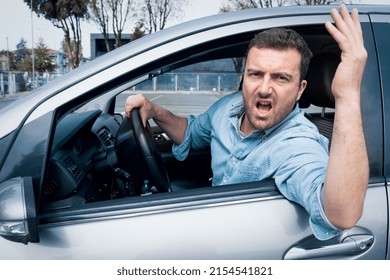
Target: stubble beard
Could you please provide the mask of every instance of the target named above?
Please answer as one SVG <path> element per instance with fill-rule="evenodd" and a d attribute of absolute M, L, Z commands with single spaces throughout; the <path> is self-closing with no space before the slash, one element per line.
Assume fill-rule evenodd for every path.
<path fill-rule="evenodd" d="M 259 102 L 259 99 L 257 98 L 251 102 L 248 102 L 244 97 L 245 112 L 245 116 L 246 120 L 253 131 L 256 130 L 264 130 L 272 127 L 278 124 L 290 114 L 294 108 L 296 103 L 295 101 L 286 103 L 285 105 L 279 108 L 277 102 L 272 98 L 272 107 L 267 114 L 262 114 L 264 113 L 259 114 L 259 110 L 260 110 L 256 104 Z"/>

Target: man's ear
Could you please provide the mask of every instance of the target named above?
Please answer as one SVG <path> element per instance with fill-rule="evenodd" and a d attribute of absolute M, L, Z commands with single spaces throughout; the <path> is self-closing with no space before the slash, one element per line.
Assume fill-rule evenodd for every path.
<path fill-rule="evenodd" d="M 298 101 L 301 97 L 307 85 L 307 81 L 306 80 L 302 80 L 300 83 L 299 89 L 296 101 Z"/>

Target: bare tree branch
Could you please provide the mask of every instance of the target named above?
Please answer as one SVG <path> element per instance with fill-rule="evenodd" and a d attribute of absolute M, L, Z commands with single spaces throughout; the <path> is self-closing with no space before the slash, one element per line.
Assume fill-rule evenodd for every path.
<path fill-rule="evenodd" d="M 91 0 L 89 5 L 90 15 L 91 18 L 96 24 L 100 30 L 101 34 L 102 34 L 104 39 L 107 52 L 111 51 L 110 47 L 108 39 L 109 39 L 109 28 L 108 30 L 109 22 L 109 17 L 106 5 L 105 6 L 106 1 L 104 0 Z"/>
<path fill-rule="evenodd" d="M 182 13 L 184 5 L 188 4 L 187 0 L 178 1 L 176 0 L 141 0 L 141 3 L 143 3 L 142 13 L 142 17 L 143 24 L 148 34 L 164 29 L 166 25 L 169 20 L 176 17 Z"/>

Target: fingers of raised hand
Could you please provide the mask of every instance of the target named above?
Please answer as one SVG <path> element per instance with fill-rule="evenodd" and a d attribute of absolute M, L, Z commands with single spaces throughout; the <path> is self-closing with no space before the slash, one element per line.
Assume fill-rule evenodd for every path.
<path fill-rule="evenodd" d="M 353 9 L 351 13 L 349 13 L 345 5 L 340 5 L 339 10 L 333 9 L 331 11 L 331 16 L 335 23 L 335 26 L 329 22 L 326 23 L 326 27 L 328 31 L 336 41 L 339 45 L 342 51 L 344 52 L 352 50 L 352 48 L 356 48 L 360 49 L 364 47 L 361 27 L 359 19 L 359 15 L 356 9 Z"/>

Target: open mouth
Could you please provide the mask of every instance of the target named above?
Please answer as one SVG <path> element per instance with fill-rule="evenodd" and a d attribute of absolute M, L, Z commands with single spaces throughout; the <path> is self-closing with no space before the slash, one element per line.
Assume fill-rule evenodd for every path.
<path fill-rule="evenodd" d="M 263 113 L 268 113 L 272 108 L 272 106 L 270 102 L 264 101 L 261 101 L 257 102 L 256 106 L 259 111 Z"/>

